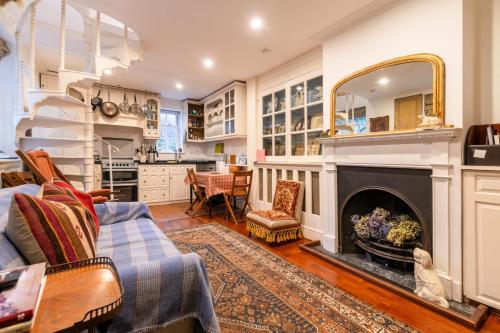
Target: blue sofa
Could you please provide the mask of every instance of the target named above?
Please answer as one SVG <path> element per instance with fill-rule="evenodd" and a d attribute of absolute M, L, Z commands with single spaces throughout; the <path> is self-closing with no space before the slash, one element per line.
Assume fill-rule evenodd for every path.
<path fill-rule="evenodd" d="M 146 205 L 142 203 L 123 203 L 111 202 L 94 206 L 102 224 L 97 242 L 97 255 L 111 257 L 119 273 L 124 289 L 124 307 L 114 320 L 108 332 L 139 332 L 148 331 L 179 332 L 183 331 L 220 332 L 213 305 L 213 300 L 204 263 L 196 253 L 182 254 L 155 224 Z M 13 192 L 20 192 L 34 195 L 39 192 L 40 187 L 36 185 L 24 185 L 0 190 L 0 270 L 26 265 L 25 261 L 5 235 L 4 231 L 8 218 L 8 212 Z"/>

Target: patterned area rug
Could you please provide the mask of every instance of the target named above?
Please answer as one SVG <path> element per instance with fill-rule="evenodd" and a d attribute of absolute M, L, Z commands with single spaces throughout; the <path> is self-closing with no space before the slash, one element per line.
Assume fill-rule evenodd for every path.
<path fill-rule="evenodd" d="M 223 332 L 404 332 L 416 332 L 412 328 L 372 308 L 334 286 L 273 254 L 242 235 L 218 224 L 210 224 L 167 234 L 182 252 L 197 252 L 205 261 L 214 295 L 216 312 Z"/>

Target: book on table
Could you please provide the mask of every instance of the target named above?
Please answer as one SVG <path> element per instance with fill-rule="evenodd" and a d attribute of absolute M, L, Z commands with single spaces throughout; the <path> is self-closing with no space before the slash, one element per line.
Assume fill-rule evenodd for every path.
<path fill-rule="evenodd" d="M 45 263 L 32 265 L 0 271 L 0 333 L 9 332 L 21 332 L 29 330 L 37 308 L 43 290 L 43 286 L 45 279 Z"/>

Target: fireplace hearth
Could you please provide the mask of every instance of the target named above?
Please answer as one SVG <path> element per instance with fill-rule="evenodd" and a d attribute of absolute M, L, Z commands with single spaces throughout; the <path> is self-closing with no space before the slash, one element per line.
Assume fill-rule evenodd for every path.
<path fill-rule="evenodd" d="M 337 183 L 339 244 L 336 256 L 347 263 L 410 290 L 414 288 L 413 267 L 413 249 L 418 246 L 432 254 L 432 191 L 431 170 L 392 168 L 382 168 L 339 166 L 337 171 L 338 179 Z M 397 244 L 387 238 L 391 228 L 400 225 L 401 218 L 419 227 L 419 234 L 413 239 L 408 239 Z M 353 222 L 354 215 L 358 220 L 363 217 L 364 226 L 356 231 Z M 379 217 L 380 211 L 385 216 Z M 371 235 L 375 230 L 377 235 Z"/>

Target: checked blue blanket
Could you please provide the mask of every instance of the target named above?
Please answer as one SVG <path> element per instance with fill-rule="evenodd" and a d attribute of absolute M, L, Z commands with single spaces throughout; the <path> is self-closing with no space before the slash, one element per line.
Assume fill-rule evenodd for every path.
<path fill-rule="evenodd" d="M 97 245 L 97 255 L 111 257 L 117 268 L 125 290 L 124 307 L 111 326 L 108 332 L 143 332 L 169 325 L 186 318 L 197 318 L 203 332 L 220 332 L 213 305 L 212 295 L 205 266 L 201 258 L 196 253 L 182 254 L 154 223 L 147 206 L 141 203 L 107 203 L 99 205 L 95 205 L 97 214 L 102 222 Z"/>
<path fill-rule="evenodd" d="M 220 332 L 213 305 L 213 300 L 204 263 L 196 253 L 182 254 L 154 223 L 147 206 L 141 203 L 132 203 L 112 202 L 94 206 L 101 222 L 101 227 L 97 242 L 97 255 L 111 257 L 119 273 L 124 289 L 124 302 L 122 310 L 114 319 L 108 332 L 142 332 L 151 331 L 177 322 L 183 319 L 196 318 L 199 324 L 198 330 L 202 332 Z M 28 264 L 5 235 L 4 230 L 7 223 L 10 204 L 13 193 L 18 192 L 36 195 L 41 188 L 36 185 L 25 185 L 0 190 L 0 270 Z"/>

